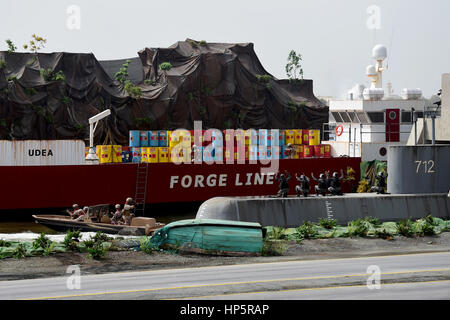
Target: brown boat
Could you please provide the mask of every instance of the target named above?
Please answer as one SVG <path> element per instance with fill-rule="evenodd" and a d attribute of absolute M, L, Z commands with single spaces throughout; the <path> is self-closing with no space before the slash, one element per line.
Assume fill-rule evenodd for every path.
<path fill-rule="evenodd" d="M 60 215 L 33 215 L 35 222 L 46 226 L 56 231 L 76 230 L 86 232 L 95 232 L 99 231 L 103 233 L 125 235 L 134 235 L 138 236 L 145 235 L 152 235 L 157 230 L 163 227 L 165 224 L 156 222 L 155 218 L 145 217 L 133 217 L 130 225 L 122 225 L 124 224 L 115 225 L 110 223 L 109 212 L 110 205 L 98 205 L 89 207 L 89 214 L 85 217 L 84 221 L 73 220 L 70 216 Z"/>

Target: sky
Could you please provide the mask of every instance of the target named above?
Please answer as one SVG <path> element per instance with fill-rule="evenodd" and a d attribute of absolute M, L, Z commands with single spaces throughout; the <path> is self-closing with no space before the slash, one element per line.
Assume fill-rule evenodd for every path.
<path fill-rule="evenodd" d="M 399 94 L 402 88 L 421 88 L 426 98 L 438 92 L 441 86 L 441 74 L 450 72 L 450 0 L 444 0 L 285 0 L 229 0 L 225 1 L 207 0 L 167 0 L 163 1 L 141 0 L 113 1 L 91 0 L 2 0 L 0 26 L 0 50 L 7 50 L 6 39 L 11 39 L 22 52 L 22 45 L 29 42 L 33 33 L 47 39 L 47 46 L 40 52 L 93 52 L 99 61 L 135 57 L 138 51 L 146 47 L 166 47 L 188 38 L 210 42 L 242 43 L 252 42 L 259 59 L 268 72 L 279 79 L 286 78 L 285 67 L 289 53 L 292 49 L 301 54 L 304 77 L 314 81 L 314 92 L 316 96 L 344 97 L 349 89 L 359 83 L 369 86 L 365 71 L 367 66 L 374 63 L 371 54 L 372 48 L 379 43 L 388 46 L 388 69 L 383 75 L 384 84 L 391 81 L 395 93 Z"/>

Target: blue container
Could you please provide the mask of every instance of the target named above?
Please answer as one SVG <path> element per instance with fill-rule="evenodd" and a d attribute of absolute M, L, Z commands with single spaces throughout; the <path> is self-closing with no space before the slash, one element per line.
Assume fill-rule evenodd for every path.
<path fill-rule="evenodd" d="M 122 163 L 128 163 L 132 162 L 132 152 L 130 151 L 123 151 L 122 154 Z"/>
<path fill-rule="evenodd" d="M 197 152 L 194 153 L 193 158 L 194 156 L 194 161 L 196 162 L 203 161 L 203 156 L 204 148 L 202 147 L 197 147 Z"/>
<path fill-rule="evenodd" d="M 268 137 L 269 131 L 266 129 L 259 129 L 258 132 L 258 142 L 260 146 L 268 146 Z"/>
<path fill-rule="evenodd" d="M 212 130 L 211 137 L 212 143 L 211 143 L 213 147 L 217 147 L 222 148 L 223 146 L 223 141 L 224 141 L 222 132 L 218 130 Z"/>
<path fill-rule="evenodd" d="M 249 148 L 249 160 L 258 160 L 259 158 L 259 153 L 258 146 L 252 145 L 250 145 Z"/>
<path fill-rule="evenodd" d="M 132 161 L 133 163 L 137 163 L 141 162 L 141 148 L 135 147 L 133 147 L 132 150 Z"/>
<path fill-rule="evenodd" d="M 158 131 L 159 147 L 168 147 L 168 140 L 167 131 Z"/>
<path fill-rule="evenodd" d="M 140 147 L 140 131 L 137 131 L 133 130 L 129 132 L 129 146 L 132 147 Z"/>
<path fill-rule="evenodd" d="M 149 147 L 149 142 L 148 131 L 140 131 L 140 147 Z"/>
<path fill-rule="evenodd" d="M 152 147 L 159 147 L 159 132 L 157 131 L 148 131 L 149 146 Z"/>

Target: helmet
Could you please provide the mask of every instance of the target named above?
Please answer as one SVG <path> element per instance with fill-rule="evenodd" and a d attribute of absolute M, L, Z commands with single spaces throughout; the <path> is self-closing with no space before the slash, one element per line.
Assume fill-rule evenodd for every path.
<path fill-rule="evenodd" d="M 131 202 L 132 200 L 131 196 L 130 198 L 129 196 L 126 200 L 126 202 Z"/>
<path fill-rule="evenodd" d="M 320 174 L 319 178 L 322 179 L 326 176 L 322 173 L 323 174 Z"/>
<path fill-rule="evenodd" d="M 77 204 L 73 204 L 73 208 L 78 208 L 80 206 Z"/>
<path fill-rule="evenodd" d="M 83 211 L 85 211 L 89 209 L 89 207 L 85 206 L 83 209 Z"/>
<path fill-rule="evenodd" d="M 337 178 L 338 177 L 338 173 L 337 172 L 333 172 L 333 177 Z"/>
<path fill-rule="evenodd" d="M 299 177 L 302 179 L 305 179 L 305 176 L 303 174 Z"/>
<path fill-rule="evenodd" d="M 284 178 L 286 176 L 284 174 L 280 174 L 280 178 Z"/>
<path fill-rule="evenodd" d="M 383 175 L 382 171 L 381 173 L 380 171 L 378 174 L 379 177 L 382 177 Z"/>
<path fill-rule="evenodd" d="M 121 205 L 120 207 L 120 204 L 116 204 L 115 207 L 116 209 L 120 209 Z"/>

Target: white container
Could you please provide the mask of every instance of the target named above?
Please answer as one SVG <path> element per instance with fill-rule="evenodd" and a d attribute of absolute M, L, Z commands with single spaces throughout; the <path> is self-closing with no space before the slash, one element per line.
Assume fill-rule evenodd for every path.
<path fill-rule="evenodd" d="M 81 140 L 30 140 L 16 141 L 0 140 L 0 166 L 35 166 L 58 165 L 81 165 L 85 163 L 84 159 L 85 153 L 85 143 Z"/>

